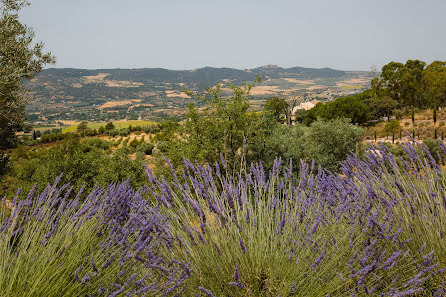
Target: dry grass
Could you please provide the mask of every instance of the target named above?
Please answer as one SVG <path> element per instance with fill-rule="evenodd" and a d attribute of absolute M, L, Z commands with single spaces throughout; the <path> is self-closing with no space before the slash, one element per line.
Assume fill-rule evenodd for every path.
<path fill-rule="evenodd" d="M 167 97 L 172 98 L 178 98 L 178 97 L 187 99 L 191 97 L 190 96 L 182 92 L 175 91 L 171 90 L 165 92 Z"/>
<path fill-rule="evenodd" d="M 281 78 L 284 80 L 291 83 L 306 85 L 311 84 L 315 84 L 314 80 L 299 80 L 292 78 Z"/>
<path fill-rule="evenodd" d="M 104 79 L 111 74 L 107 73 L 101 73 L 95 76 L 84 76 L 84 82 L 87 83 L 105 83 L 107 87 L 126 87 L 124 88 L 138 87 L 144 85 L 143 83 L 127 81 L 106 80 Z M 77 87 L 79 86 L 75 86 L 73 87 Z M 81 84 L 80 87 L 82 87 Z"/>
<path fill-rule="evenodd" d="M 113 101 L 109 101 L 105 103 L 98 107 L 99 110 L 102 110 L 106 108 L 110 108 L 119 106 L 123 106 L 132 104 L 135 102 L 140 102 L 143 100 L 137 99 L 134 99 L 130 100 Z"/>
<path fill-rule="evenodd" d="M 95 76 L 84 76 L 84 78 L 86 81 L 86 83 L 92 83 L 103 82 L 105 78 L 105 77 L 109 75 L 108 73 L 101 73 Z"/>
<path fill-rule="evenodd" d="M 363 78 L 353 78 L 351 79 L 342 81 L 342 83 L 349 84 L 367 84 L 371 81 L 369 79 Z"/>
<path fill-rule="evenodd" d="M 421 141 L 427 138 L 434 138 L 435 134 L 435 127 L 437 131 L 437 138 L 440 139 L 442 134 L 446 135 L 446 128 L 445 124 L 446 120 L 446 109 L 440 110 L 437 113 L 437 122 L 434 126 L 432 110 L 429 109 L 415 114 L 415 125 L 412 124 L 411 116 L 405 116 L 400 122 L 400 126 L 402 130 L 403 139 L 399 141 L 399 132 L 395 134 L 396 139 L 395 141 L 403 142 L 410 141 L 409 137 L 406 137 L 408 131 L 411 135 L 415 129 L 416 140 Z M 383 131 L 387 122 L 382 122 L 372 127 L 368 128 L 364 136 L 374 142 L 374 132 L 376 129 L 379 141 L 388 142 L 392 142 L 392 135 Z"/>
<path fill-rule="evenodd" d="M 321 85 L 320 85 L 316 85 L 312 86 L 305 89 L 310 90 L 323 89 L 328 87 Z"/>

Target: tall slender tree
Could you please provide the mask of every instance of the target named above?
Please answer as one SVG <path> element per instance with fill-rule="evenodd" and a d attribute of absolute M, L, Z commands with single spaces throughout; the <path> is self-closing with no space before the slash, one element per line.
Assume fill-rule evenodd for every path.
<path fill-rule="evenodd" d="M 435 106 L 433 109 L 433 119 L 434 127 L 437 121 L 437 109 Z"/>

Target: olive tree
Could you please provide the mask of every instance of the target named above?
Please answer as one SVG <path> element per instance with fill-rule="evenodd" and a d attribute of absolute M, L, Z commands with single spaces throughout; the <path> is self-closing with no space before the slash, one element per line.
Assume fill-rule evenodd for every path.
<path fill-rule="evenodd" d="M 23 0 L 1 0 L 0 5 L 0 160 L 5 160 L 5 150 L 15 146 L 17 141 L 16 132 L 23 131 L 25 124 L 25 108 L 27 100 L 26 93 L 23 83 L 24 79 L 30 79 L 40 72 L 45 64 L 50 63 L 54 63 L 54 57 L 49 53 L 43 52 L 43 44 L 34 40 L 35 34 L 31 28 L 21 23 L 18 14 L 21 9 L 30 3 Z M 6 162 L 0 161 L 0 172 L 4 169 Z"/>

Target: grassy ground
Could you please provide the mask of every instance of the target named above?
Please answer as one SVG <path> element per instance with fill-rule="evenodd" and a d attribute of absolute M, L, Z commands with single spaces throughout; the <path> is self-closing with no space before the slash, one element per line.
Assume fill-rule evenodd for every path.
<path fill-rule="evenodd" d="M 347 90 L 354 89 L 360 89 L 364 86 L 342 86 L 341 89 Z"/>
<path fill-rule="evenodd" d="M 410 114 L 405 116 L 400 120 L 400 127 L 402 131 L 403 141 L 408 131 L 411 135 L 415 129 L 415 138 L 420 141 L 427 138 L 434 138 L 436 128 L 437 132 L 437 138 L 441 139 L 442 133 L 446 136 L 446 109 L 439 110 L 437 113 L 437 121 L 434 125 L 433 118 L 433 113 L 430 109 L 415 114 L 415 121 L 413 125 Z M 381 141 L 392 141 L 392 134 L 386 133 L 385 128 L 387 121 L 381 122 L 374 126 L 367 129 L 365 136 L 365 140 L 374 140 L 374 133 L 377 132 L 377 138 Z M 399 133 L 396 133 L 394 138 L 399 139 Z M 408 141 L 411 138 L 406 137 Z"/>
<path fill-rule="evenodd" d="M 123 121 L 113 122 L 113 123 L 117 129 L 126 128 L 130 126 L 130 125 L 135 126 L 141 126 L 154 125 L 157 123 L 152 121 L 136 120 L 132 120 L 130 121 Z M 91 129 L 97 129 L 101 126 L 105 126 L 108 122 L 100 122 L 96 123 L 89 123 L 88 126 Z M 63 132 L 75 132 L 77 128 L 77 125 L 72 125 L 74 126 L 70 126 L 63 128 Z"/>

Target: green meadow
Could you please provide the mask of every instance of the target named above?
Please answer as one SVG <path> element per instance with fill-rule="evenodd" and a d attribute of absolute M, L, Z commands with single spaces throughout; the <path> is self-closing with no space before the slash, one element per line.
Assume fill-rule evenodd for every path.
<path fill-rule="evenodd" d="M 124 128 L 128 128 L 130 126 L 145 126 L 154 125 L 157 123 L 152 121 L 138 120 L 133 120 L 131 121 L 121 121 L 113 122 L 116 128 L 120 129 Z M 99 122 L 95 123 L 90 123 L 88 124 L 88 128 L 93 129 L 97 129 L 107 124 L 107 122 Z M 75 132 L 77 128 L 77 125 L 71 125 L 73 126 L 68 126 L 64 128 L 63 128 L 62 132 L 64 133 L 69 132 Z"/>

